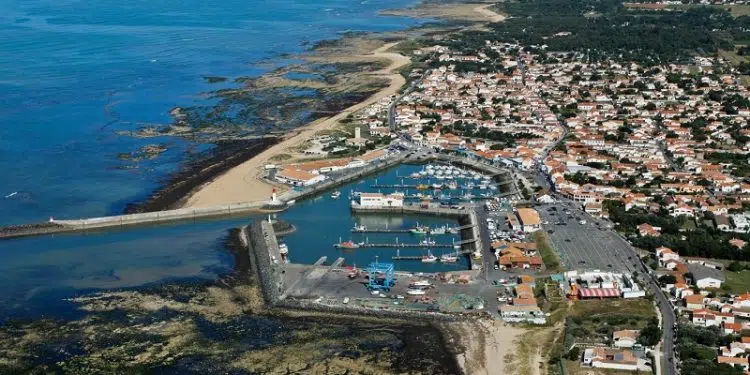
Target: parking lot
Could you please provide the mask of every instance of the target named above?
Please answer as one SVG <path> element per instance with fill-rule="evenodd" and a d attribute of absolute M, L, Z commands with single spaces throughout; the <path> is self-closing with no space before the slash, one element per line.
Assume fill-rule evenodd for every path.
<path fill-rule="evenodd" d="M 632 253 L 628 247 L 629 245 L 612 230 L 607 228 L 612 224 L 605 220 L 594 218 L 580 210 L 577 206 L 570 202 L 561 202 L 553 204 L 541 206 L 537 208 L 543 221 L 543 227 L 551 241 L 552 246 L 559 252 L 561 259 L 568 269 L 594 269 L 632 272 L 635 268 Z"/>

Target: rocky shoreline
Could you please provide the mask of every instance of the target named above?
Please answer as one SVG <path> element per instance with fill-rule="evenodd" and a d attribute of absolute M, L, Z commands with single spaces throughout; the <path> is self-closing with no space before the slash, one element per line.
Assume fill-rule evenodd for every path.
<path fill-rule="evenodd" d="M 0 327 L 0 373 L 170 373 L 189 374 L 228 373 L 237 374 L 270 373 L 280 374 L 297 373 L 339 374 L 366 373 L 456 374 L 461 372 L 449 351 L 446 338 L 435 324 L 401 319 L 266 308 L 256 286 L 246 245 L 239 240 L 239 229 L 233 229 L 225 240 L 225 248 L 236 258 L 233 271 L 211 282 L 165 284 L 149 287 L 87 294 L 69 299 L 85 315 L 79 319 L 67 321 L 46 319 L 8 321 Z"/>

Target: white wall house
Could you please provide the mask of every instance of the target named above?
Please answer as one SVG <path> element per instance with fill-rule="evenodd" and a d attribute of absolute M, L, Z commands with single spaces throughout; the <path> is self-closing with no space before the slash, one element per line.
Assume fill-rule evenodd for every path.
<path fill-rule="evenodd" d="M 362 207 L 403 207 L 404 199 L 404 194 L 400 193 L 397 193 L 385 195 L 381 193 L 361 193 L 359 199 L 359 205 Z"/>

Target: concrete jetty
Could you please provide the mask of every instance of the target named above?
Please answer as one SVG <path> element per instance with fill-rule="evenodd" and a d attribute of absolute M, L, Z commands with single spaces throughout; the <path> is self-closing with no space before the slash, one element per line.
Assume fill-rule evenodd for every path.
<path fill-rule="evenodd" d="M 283 211 L 288 208 L 288 202 L 306 198 L 403 163 L 423 163 L 435 161 L 460 165 L 482 171 L 492 176 L 497 180 L 500 176 L 507 175 L 512 179 L 510 172 L 503 168 L 465 158 L 442 154 L 419 158 L 409 157 L 407 153 L 403 152 L 336 178 L 331 179 L 301 191 L 291 190 L 282 195 L 277 203 L 272 204 L 268 201 L 249 202 L 201 208 L 185 208 L 152 212 L 110 216 L 75 220 L 55 220 L 46 222 L 0 227 L 0 239 L 71 232 L 82 232 L 100 229 L 116 228 L 212 218 Z M 499 196 L 518 195 L 514 184 L 510 184 L 514 191 L 498 194 Z M 461 216 L 458 212 L 441 211 L 436 213 L 448 216 Z M 422 213 L 415 209 L 403 209 L 392 213 Z"/>
<path fill-rule="evenodd" d="M 76 220 L 54 220 L 43 223 L 0 227 L 0 239 L 29 236 L 52 234 L 57 233 L 86 231 L 105 228 L 136 226 L 140 225 L 184 221 L 215 217 L 224 217 L 238 215 L 258 213 L 278 212 L 281 208 L 268 206 L 267 202 L 254 202 L 250 203 L 242 203 L 201 208 L 186 208 L 153 212 L 111 216 Z"/>

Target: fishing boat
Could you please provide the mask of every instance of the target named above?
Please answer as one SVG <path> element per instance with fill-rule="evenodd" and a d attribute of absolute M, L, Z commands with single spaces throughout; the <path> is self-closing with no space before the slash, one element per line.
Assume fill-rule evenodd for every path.
<path fill-rule="evenodd" d="M 423 235 L 427 234 L 427 230 L 428 228 L 424 226 L 422 226 L 417 223 L 416 227 L 411 229 L 410 228 L 410 233 L 417 235 Z"/>
<path fill-rule="evenodd" d="M 421 176 L 419 172 L 415 172 L 410 175 L 410 178 L 415 179 L 419 179 Z"/>
<path fill-rule="evenodd" d="M 443 227 L 437 227 L 430 229 L 430 234 L 435 235 L 441 235 L 445 234 L 447 230 L 446 226 L 441 226 Z"/>
<path fill-rule="evenodd" d="M 440 262 L 445 263 L 456 263 L 458 259 L 459 258 L 455 255 L 457 254 L 442 254 L 440 258 Z"/>
<path fill-rule="evenodd" d="M 341 240 L 340 239 L 339 243 L 334 245 L 336 248 L 351 249 L 355 249 L 360 247 L 362 245 L 352 242 L 354 241 L 347 241 L 341 242 Z"/>
<path fill-rule="evenodd" d="M 426 293 L 427 292 L 421 289 L 411 289 L 407 291 L 407 294 L 412 295 L 425 295 Z"/>
<path fill-rule="evenodd" d="M 362 232 L 367 230 L 367 227 L 364 225 L 358 224 L 360 225 L 355 224 L 353 228 L 353 231 L 358 232 Z"/>
<path fill-rule="evenodd" d="M 336 199 L 337 199 L 341 196 L 341 192 L 339 191 L 335 191 L 331 194 L 331 198 Z"/>
<path fill-rule="evenodd" d="M 421 261 L 424 263 L 433 263 L 437 261 L 439 259 L 435 256 L 428 250 L 428 254 L 424 256 L 422 256 Z"/>
<path fill-rule="evenodd" d="M 433 246 L 437 243 L 433 240 L 434 239 L 428 238 L 426 239 L 421 241 L 420 244 L 424 245 Z"/>
<path fill-rule="evenodd" d="M 429 188 L 429 186 L 424 184 L 420 184 L 416 186 L 417 190 L 425 190 Z"/>

